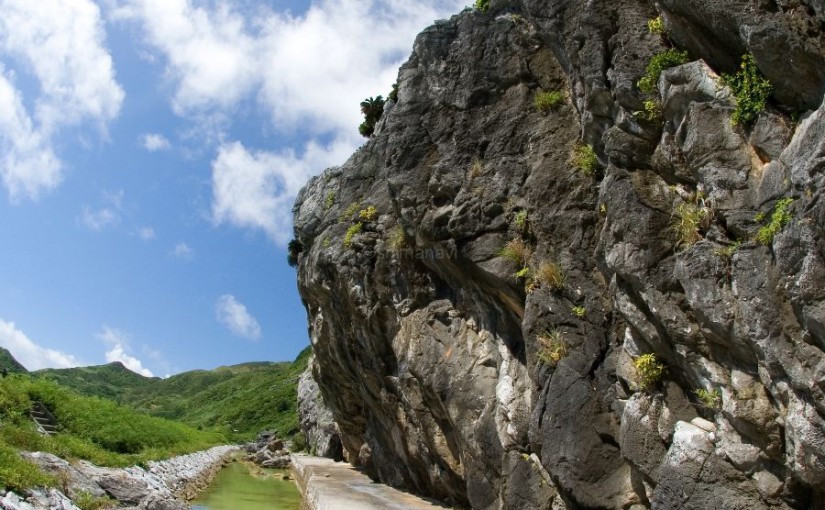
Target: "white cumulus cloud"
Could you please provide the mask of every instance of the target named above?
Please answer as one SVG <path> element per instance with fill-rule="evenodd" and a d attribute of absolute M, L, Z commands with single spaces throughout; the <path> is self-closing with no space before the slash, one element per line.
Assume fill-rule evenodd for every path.
<path fill-rule="evenodd" d="M 146 377 L 154 377 L 153 373 L 148 369 L 144 367 L 142 362 L 137 358 L 130 354 L 129 339 L 128 334 L 122 331 L 104 325 L 102 330 L 96 336 L 111 347 L 105 354 L 105 358 L 107 362 L 120 362 L 127 368 L 132 371 Z"/>
<path fill-rule="evenodd" d="M 162 135 L 157 133 L 147 133 L 141 137 L 141 144 L 148 152 L 155 152 L 170 149 L 171 145 L 170 141 Z"/>
<path fill-rule="evenodd" d="M 213 220 L 240 227 L 264 230 L 278 244 L 285 244 L 291 229 L 291 210 L 295 195 L 308 177 L 334 164 L 340 164 L 363 140 L 356 132 L 361 119 L 359 104 L 366 96 L 387 95 L 396 78 L 398 67 L 409 55 L 415 35 L 435 19 L 454 14 L 466 5 L 466 0 L 424 0 L 413 3 L 401 0 L 315 0 L 304 14 L 296 16 L 259 6 L 244 12 L 234 3 L 185 0 L 113 0 L 112 18 L 140 24 L 148 47 L 165 63 L 167 75 L 175 91 L 172 103 L 174 110 L 205 131 L 209 140 L 221 144 L 213 164 Z M 243 101 L 254 101 L 270 118 L 274 127 L 285 132 L 302 131 L 310 140 L 301 150 L 272 153 L 248 149 L 220 134 Z"/>
<path fill-rule="evenodd" d="M 112 60 L 105 46 L 105 32 L 97 4 L 90 0 L 0 0 L 0 115 L 0 175 L 12 202 L 25 198 L 35 199 L 42 193 L 60 184 L 63 166 L 53 147 L 55 137 L 62 128 L 91 122 L 105 135 L 106 126 L 119 112 L 125 93 L 116 81 Z M 7 68 L 13 62 L 32 76 L 38 85 L 26 99 L 16 86 L 16 74 Z"/>
<path fill-rule="evenodd" d="M 219 297 L 215 306 L 216 314 L 219 321 L 233 333 L 239 336 L 253 340 L 258 340 L 261 336 L 261 329 L 257 320 L 248 311 L 245 305 L 240 302 L 231 294 L 226 294 Z"/>
<path fill-rule="evenodd" d="M 325 168 L 347 157 L 352 148 L 345 142 L 336 142 L 329 146 L 322 146 L 313 142 L 309 143 L 302 154 L 298 155 L 289 150 L 279 153 L 263 152 L 250 152 L 239 141 L 222 145 L 212 166 L 213 218 L 216 224 L 226 223 L 240 227 L 263 230 L 277 243 L 285 246 L 291 235 L 291 211 L 295 197 L 308 178 L 320 168 Z"/>
<path fill-rule="evenodd" d="M 37 370 L 45 368 L 66 368 L 79 366 L 79 362 L 74 356 L 52 349 L 42 347 L 31 340 L 11 322 L 0 319 L 0 345 L 10 351 L 13 356 L 25 367 L 29 370 Z"/>

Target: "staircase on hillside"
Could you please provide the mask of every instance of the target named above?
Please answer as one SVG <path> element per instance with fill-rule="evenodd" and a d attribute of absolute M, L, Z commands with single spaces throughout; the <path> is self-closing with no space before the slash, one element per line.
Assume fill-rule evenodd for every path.
<path fill-rule="evenodd" d="M 36 424 L 39 432 L 45 435 L 54 435 L 58 430 L 58 425 L 55 418 L 42 402 L 35 401 L 30 412 L 30 415 Z"/>

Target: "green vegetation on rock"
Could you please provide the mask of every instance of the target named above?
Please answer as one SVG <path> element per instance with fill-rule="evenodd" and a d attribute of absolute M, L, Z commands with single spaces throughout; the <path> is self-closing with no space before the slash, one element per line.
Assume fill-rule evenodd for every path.
<path fill-rule="evenodd" d="M 664 372 L 665 366 L 659 362 L 654 354 L 643 354 L 634 361 L 634 366 L 636 373 L 636 382 L 640 390 L 645 391 L 652 389 L 660 380 Z"/>
<path fill-rule="evenodd" d="M 385 101 L 380 94 L 374 98 L 370 97 L 361 102 L 360 107 L 365 120 L 359 127 L 359 133 L 363 136 L 368 138 L 374 133 L 375 127 L 383 113 Z"/>
<path fill-rule="evenodd" d="M 293 239 L 288 243 L 287 252 L 287 261 L 289 266 L 293 267 L 297 267 L 298 263 L 298 258 L 300 254 L 303 250 L 303 245 L 297 239 Z"/>
<path fill-rule="evenodd" d="M 489 9 L 490 4 L 490 0 L 476 0 L 474 5 L 476 9 L 477 9 L 483 13 L 486 13 Z"/>
<path fill-rule="evenodd" d="M 597 156 L 592 147 L 582 142 L 576 144 L 571 152 L 570 161 L 573 166 L 586 175 L 593 175 L 598 168 L 599 165 Z"/>
<path fill-rule="evenodd" d="M 712 410 L 717 410 L 721 405 L 721 394 L 718 389 L 714 389 L 709 391 L 704 389 L 698 389 L 693 392 L 696 395 L 703 407 Z"/>
<path fill-rule="evenodd" d="M 698 203 L 682 203 L 675 207 L 673 211 L 673 218 L 671 227 L 677 238 L 677 246 L 685 248 L 692 246 L 703 238 L 702 232 L 709 227 L 712 217 L 710 210 Z"/>
<path fill-rule="evenodd" d="M 770 245 L 775 237 L 792 218 L 791 214 L 788 210 L 794 199 L 792 198 L 783 198 L 777 202 L 771 214 L 769 223 L 758 230 L 755 238 L 758 243 L 765 245 Z M 757 215 L 755 221 L 760 221 L 765 217 Z"/>
<path fill-rule="evenodd" d="M 549 365 L 553 366 L 557 365 L 559 361 L 568 355 L 568 348 L 566 342 L 564 341 L 562 333 L 556 330 L 547 331 L 537 336 L 536 340 L 538 345 L 537 356 L 540 360 Z"/>
<path fill-rule="evenodd" d="M 731 120 L 734 124 L 749 124 L 756 120 L 759 114 L 766 109 L 768 99 L 773 89 L 771 84 L 760 72 L 753 55 L 747 54 L 742 57 L 739 71 L 734 74 L 722 74 L 722 82 L 731 89 L 736 99 L 736 108 L 732 115 Z"/>
<path fill-rule="evenodd" d="M 653 55 L 648 63 L 644 76 L 638 81 L 637 85 L 642 92 L 647 93 L 653 93 L 657 91 L 659 78 L 661 74 L 664 70 L 684 64 L 688 62 L 688 55 L 686 51 L 681 51 L 674 49 L 669 49 L 660 53 Z"/>
<path fill-rule="evenodd" d="M 654 35 L 658 35 L 662 36 L 666 35 L 666 29 L 663 18 L 659 15 L 658 17 L 648 20 L 647 26 L 650 33 Z"/>
<path fill-rule="evenodd" d="M 555 91 L 540 91 L 535 94 L 534 98 L 534 102 L 536 109 L 542 112 L 548 111 L 564 103 L 565 98 L 563 92 L 554 90 Z"/>
<path fill-rule="evenodd" d="M 352 224 L 347 230 L 343 242 L 343 246 L 348 248 L 351 247 L 354 237 L 361 232 L 363 227 L 363 223 L 359 222 Z"/>

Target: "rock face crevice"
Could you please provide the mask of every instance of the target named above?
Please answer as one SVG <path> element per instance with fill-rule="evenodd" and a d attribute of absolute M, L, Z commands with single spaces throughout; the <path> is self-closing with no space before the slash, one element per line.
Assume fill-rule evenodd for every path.
<path fill-rule="evenodd" d="M 821 196 L 825 149 L 822 6 L 815 2 L 684 2 L 494 0 L 487 14 L 469 9 L 422 32 L 400 72 L 398 103 L 389 102 L 372 138 L 342 166 L 329 169 L 302 189 L 295 206 L 295 234 L 302 247 L 297 282 L 308 313 L 315 360 L 311 372 L 322 398 L 313 398 L 310 380 L 302 409 L 327 407 L 337 425 L 309 410 L 301 419 L 313 445 L 338 436 L 345 457 L 376 479 L 460 506 L 476 508 L 821 508 L 825 481 L 825 269 Z M 750 127 L 731 124 L 735 100 L 716 74 L 734 69 L 743 52 L 750 52 L 775 89 L 774 102 Z M 688 50 L 691 62 L 662 72 L 656 96 L 643 95 L 635 86 L 651 56 L 667 47 L 662 37 L 648 33 L 647 20 L 662 15 L 672 43 Z M 665 372 L 646 388 L 636 365 L 644 354 L 653 354 Z M 565 102 L 542 112 L 533 103 L 537 91 L 563 91 Z M 584 144 L 593 147 L 600 165 L 584 172 L 571 156 Z M 783 206 L 787 215 L 767 242 L 755 239 Z M 649 120 L 637 114 L 649 98 L 659 102 L 662 114 Z M 676 228 L 689 212 L 701 219 L 694 230 Z M 563 286 L 552 278 L 552 269 L 561 268 Z"/>

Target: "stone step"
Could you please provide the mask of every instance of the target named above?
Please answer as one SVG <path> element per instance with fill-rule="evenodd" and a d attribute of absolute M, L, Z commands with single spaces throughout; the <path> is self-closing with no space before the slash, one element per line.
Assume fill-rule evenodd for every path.
<path fill-rule="evenodd" d="M 33 421 L 38 425 L 38 429 L 43 433 L 47 435 L 53 435 L 58 432 L 59 427 L 57 422 L 54 417 L 45 405 L 40 402 L 34 402 L 29 414 Z"/>

